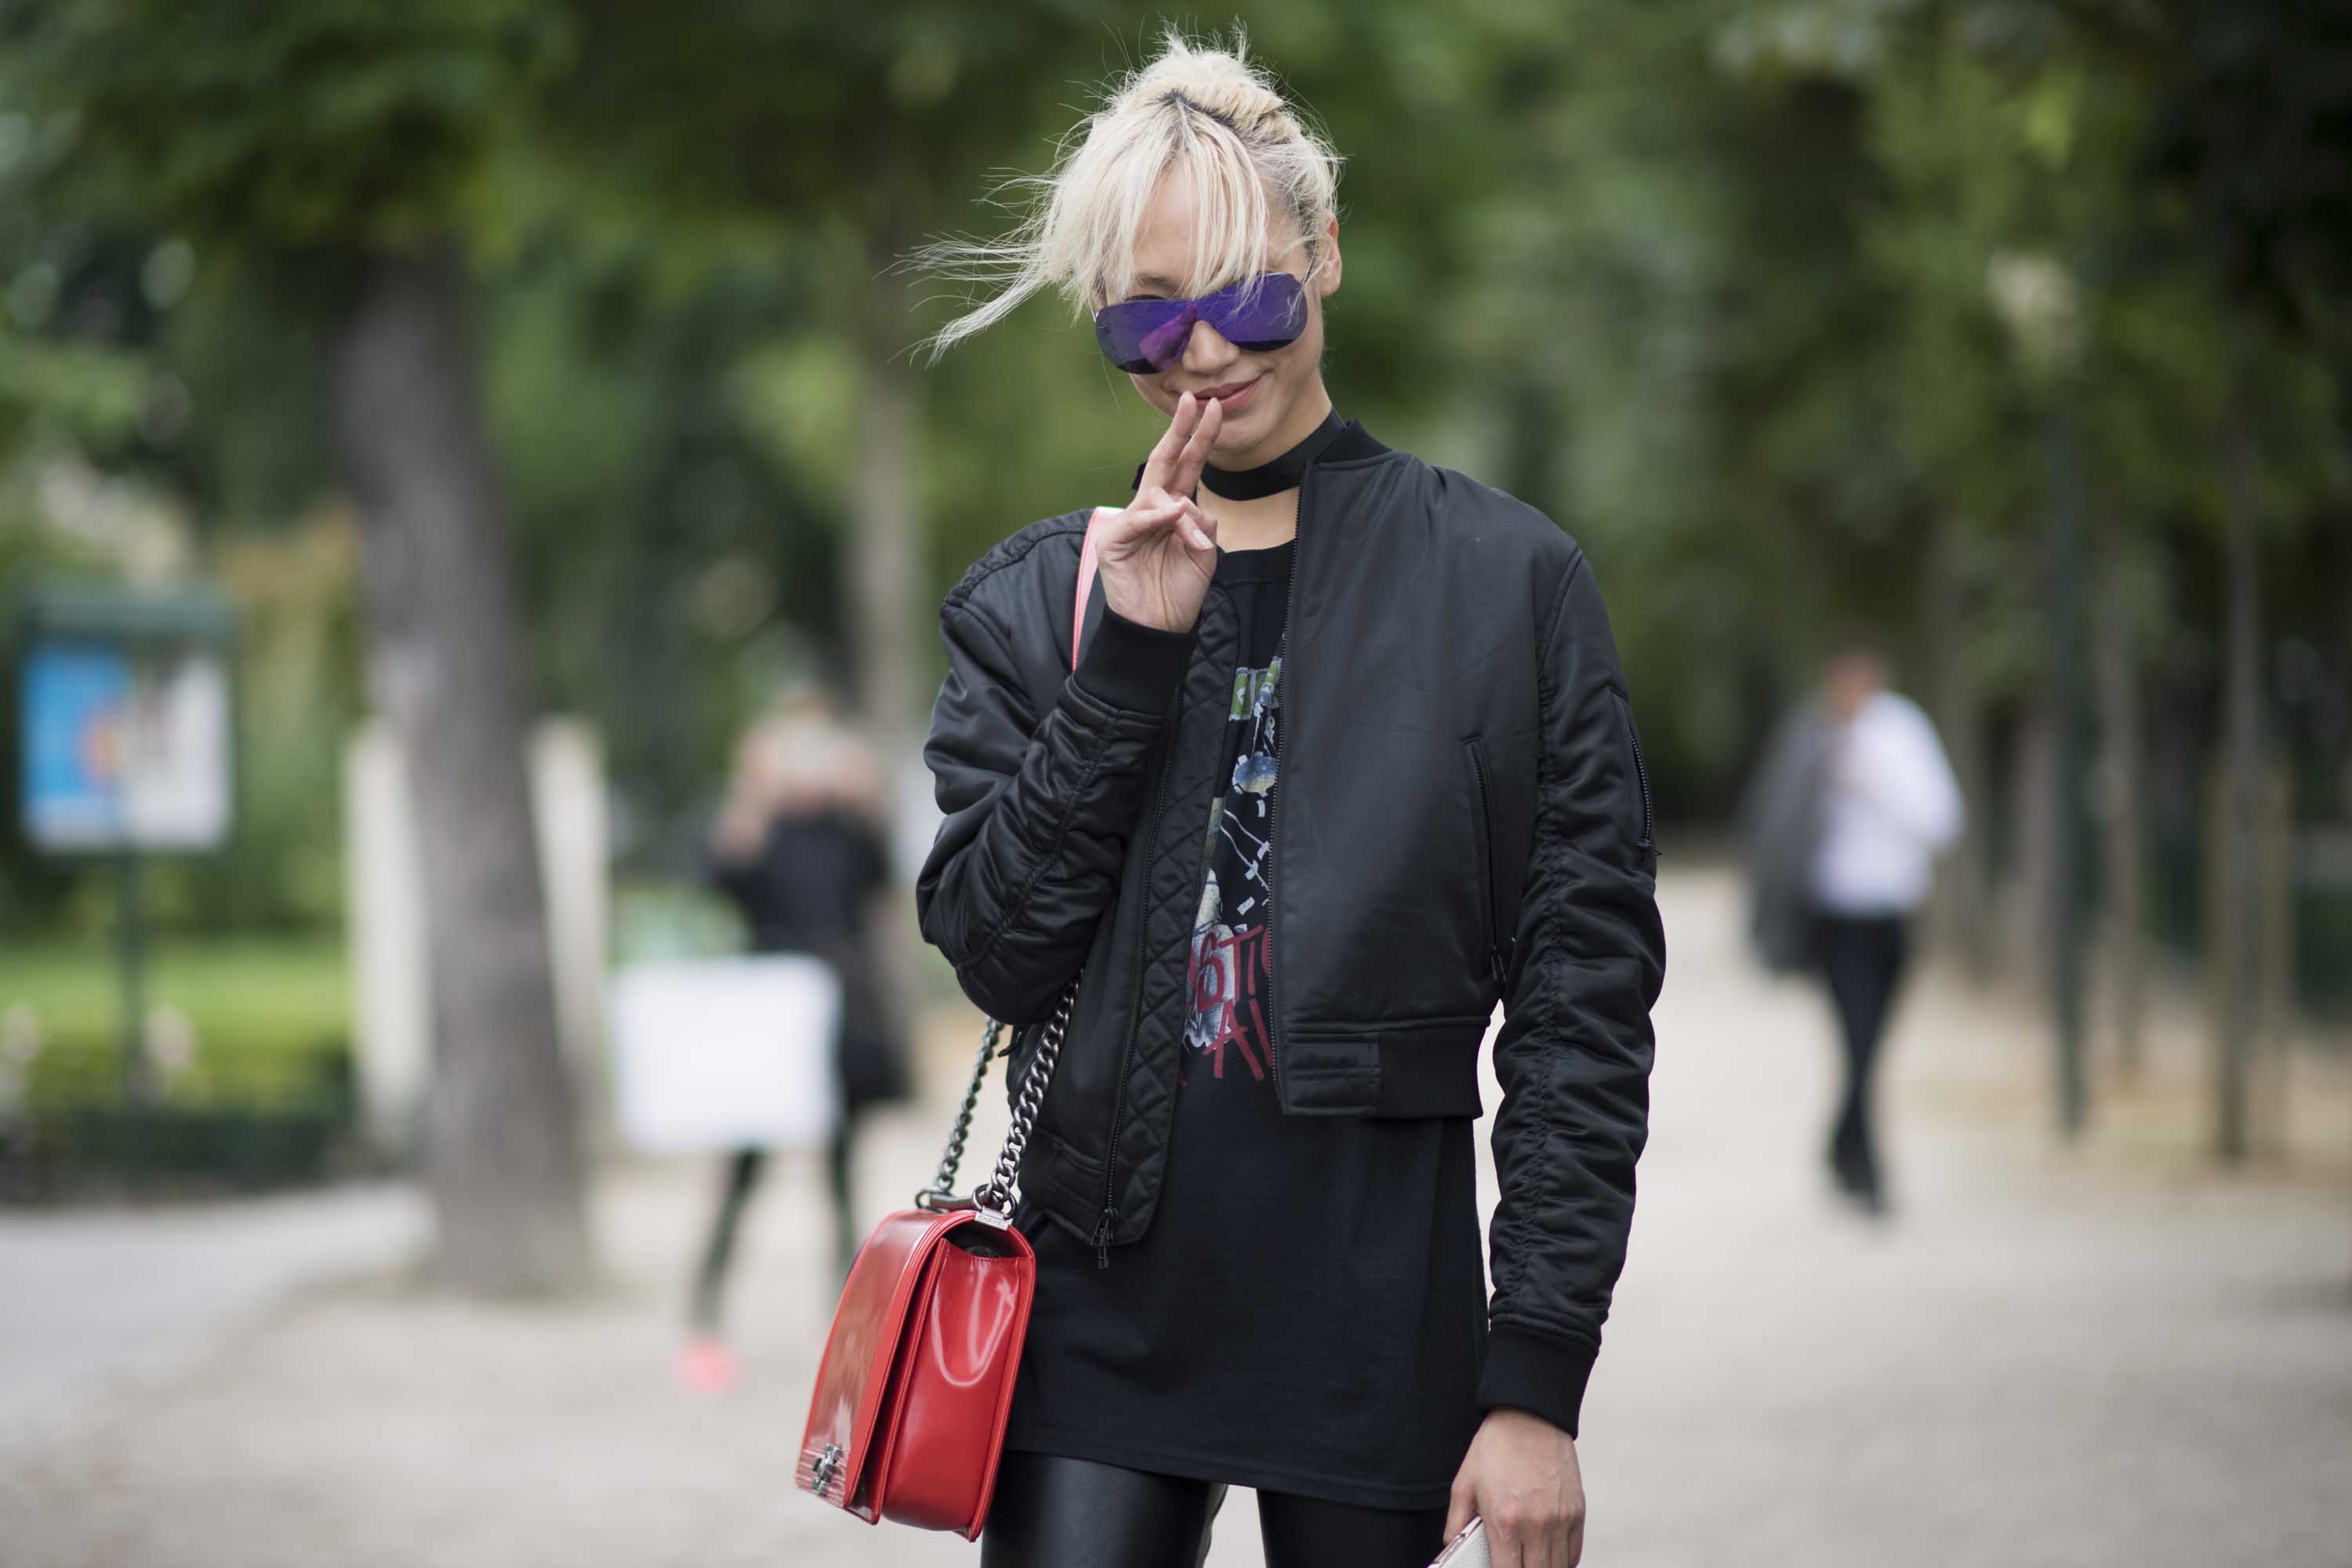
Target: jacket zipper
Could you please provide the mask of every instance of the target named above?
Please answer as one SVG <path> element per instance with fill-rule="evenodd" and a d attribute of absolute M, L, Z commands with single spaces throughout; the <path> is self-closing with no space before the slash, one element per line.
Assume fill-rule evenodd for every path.
<path fill-rule="evenodd" d="M 1269 1016 L 1268 1058 L 1278 1106 L 1280 1101 L 1278 1010 L 1274 949 L 1279 854 L 1280 750 L 1292 697 L 1287 637 L 1303 549 L 1303 529 L 1297 525 L 1306 513 L 1307 485 L 1313 473 L 1312 464 L 1301 477 L 1294 529 L 1295 543 L 1291 572 L 1286 582 L 1283 630 L 1277 643 L 1276 698 L 1286 715 L 1276 722 L 1274 738 L 1275 777 L 1268 793 L 1269 878 L 1266 939 Z M 1106 1154 L 1104 1200 L 1095 1235 L 1097 1268 L 1108 1268 L 1109 1238 L 1119 1213 L 1115 1204 L 1118 1146 L 1123 1125 L 1127 1083 L 1139 1034 L 1143 967 L 1148 962 L 1150 874 L 1156 856 L 1165 804 L 1166 779 L 1172 766 L 1176 747 L 1172 736 L 1166 750 L 1156 792 L 1152 834 L 1143 868 L 1146 909 L 1139 923 L 1139 957 L 1136 991 L 1130 1016 L 1129 1035 L 1114 1102 L 1114 1115 Z"/>
<path fill-rule="evenodd" d="M 1642 823 L 1641 846 L 1646 847 L 1654 847 L 1654 826 L 1650 790 L 1637 731 L 1630 710 L 1630 700 L 1621 694 L 1618 699 L 1623 710 L 1624 721 L 1635 772 L 1642 804 Z"/>
<path fill-rule="evenodd" d="M 1500 926 L 1495 897 L 1496 877 L 1492 847 L 1493 830 L 1487 775 L 1481 738 L 1474 735 L 1463 742 L 1472 769 L 1477 799 L 1483 921 L 1489 973 L 1498 987 L 1504 984 L 1507 968 L 1500 945 Z"/>
<path fill-rule="evenodd" d="M 1273 738 L 1274 776 L 1268 790 L 1268 872 L 1265 943 L 1268 997 L 1266 1048 L 1278 1113 L 1282 1108 L 1280 1062 L 1285 1045 L 1281 1042 L 1276 932 L 1279 909 L 1278 885 L 1285 865 L 1280 847 L 1281 752 L 1283 736 L 1296 718 L 1292 658 L 1286 649 L 1297 583 L 1302 572 L 1307 492 L 1315 469 L 1312 461 L 1301 474 L 1294 517 L 1294 545 L 1291 572 L 1286 580 L 1283 627 L 1277 640 L 1276 703 L 1279 711 Z"/>
<path fill-rule="evenodd" d="M 1168 733 L 1156 784 L 1152 826 L 1143 865 L 1138 942 L 1139 959 L 1134 996 L 1131 1005 L 1129 1031 L 1114 1098 L 1114 1113 L 1106 1152 L 1104 1197 L 1095 1237 L 1097 1268 L 1108 1268 L 1109 1237 L 1119 1213 L 1114 1202 L 1118 1148 L 1123 1124 L 1127 1084 L 1138 1042 L 1141 1007 L 1143 970 L 1149 960 L 1150 875 L 1156 858 L 1165 808 L 1166 785 L 1176 754 L 1176 735 Z M 1181 692 L 1166 728 L 1181 732 Z"/>

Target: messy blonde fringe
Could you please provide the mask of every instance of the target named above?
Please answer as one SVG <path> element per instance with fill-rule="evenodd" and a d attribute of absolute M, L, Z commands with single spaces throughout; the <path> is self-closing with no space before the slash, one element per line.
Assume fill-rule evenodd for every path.
<path fill-rule="evenodd" d="M 1229 47 L 1218 48 L 1213 37 L 1197 44 L 1171 26 L 1155 59 L 1113 85 L 1094 114 L 1062 140 L 1052 173 L 1011 180 L 998 191 L 1025 192 L 1032 197 L 1023 221 L 1001 239 L 954 237 L 917 250 L 912 265 L 991 295 L 927 339 L 929 359 L 997 322 L 1037 292 L 1055 289 L 1081 316 L 1132 291 L 1134 242 L 1153 193 L 1166 174 L 1190 174 L 1199 214 L 1183 292 L 1195 296 L 1258 272 L 1267 253 L 1272 212 L 1285 212 L 1306 241 L 1311 276 L 1326 223 L 1335 215 L 1339 156 L 1301 112 L 1286 102 L 1271 76 L 1248 59 L 1245 33 L 1236 26 Z"/>

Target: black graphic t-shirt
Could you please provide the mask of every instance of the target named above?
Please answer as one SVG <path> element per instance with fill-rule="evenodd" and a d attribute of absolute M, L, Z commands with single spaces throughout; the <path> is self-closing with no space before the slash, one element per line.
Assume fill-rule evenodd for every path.
<path fill-rule="evenodd" d="M 1226 726 L 1226 782 L 1209 810 L 1174 1123 L 1160 1205 L 1145 1236 L 1098 1268 L 1093 1247 L 1026 1209 L 1017 1217 L 1038 1252 L 1039 1283 L 1005 1440 L 1010 1447 L 1378 1508 L 1442 1506 L 1479 1417 L 1474 1394 L 1486 1331 L 1471 1120 L 1281 1116 L 1267 982 L 1276 958 L 1270 918 L 1280 883 L 1267 831 L 1282 720 L 1282 628 L 1294 542 L 1220 554 L 1212 590 L 1230 596 L 1240 627 Z"/>

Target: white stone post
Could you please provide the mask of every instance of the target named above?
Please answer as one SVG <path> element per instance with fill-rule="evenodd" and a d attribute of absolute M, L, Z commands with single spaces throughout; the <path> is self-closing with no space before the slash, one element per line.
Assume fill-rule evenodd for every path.
<path fill-rule="evenodd" d="M 356 729 L 346 748 L 344 779 L 346 903 L 356 1078 L 365 1132 L 379 1149 L 402 1157 L 414 1152 L 419 1139 L 430 1064 L 431 1027 L 420 867 L 401 747 L 387 722 L 372 717 Z"/>
<path fill-rule="evenodd" d="M 431 1002 L 421 875 L 404 755 L 388 724 L 372 718 L 355 731 L 347 746 L 344 782 L 347 919 L 352 985 L 353 1044 L 363 1128 L 375 1146 L 399 1157 L 413 1154 L 420 1133 L 432 1062 Z M 577 721 L 556 718 L 535 724 L 527 752 L 559 1026 L 583 1128 L 599 1143 L 608 1142 L 611 1121 L 605 1064 L 604 989 L 609 897 L 606 867 L 607 829 L 600 749 L 593 730 Z"/>

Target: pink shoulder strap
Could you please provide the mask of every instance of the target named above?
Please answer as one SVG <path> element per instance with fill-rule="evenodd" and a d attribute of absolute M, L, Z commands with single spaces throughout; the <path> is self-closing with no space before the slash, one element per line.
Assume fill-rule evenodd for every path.
<path fill-rule="evenodd" d="M 1097 535 L 1101 523 L 1119 509 L 1097 508 L 1091 515 L 1083 542 L 1076 582 L 1072 639 L 1072 669 L 1076 670 L 1087 605 L 1097 572 Z"/>

